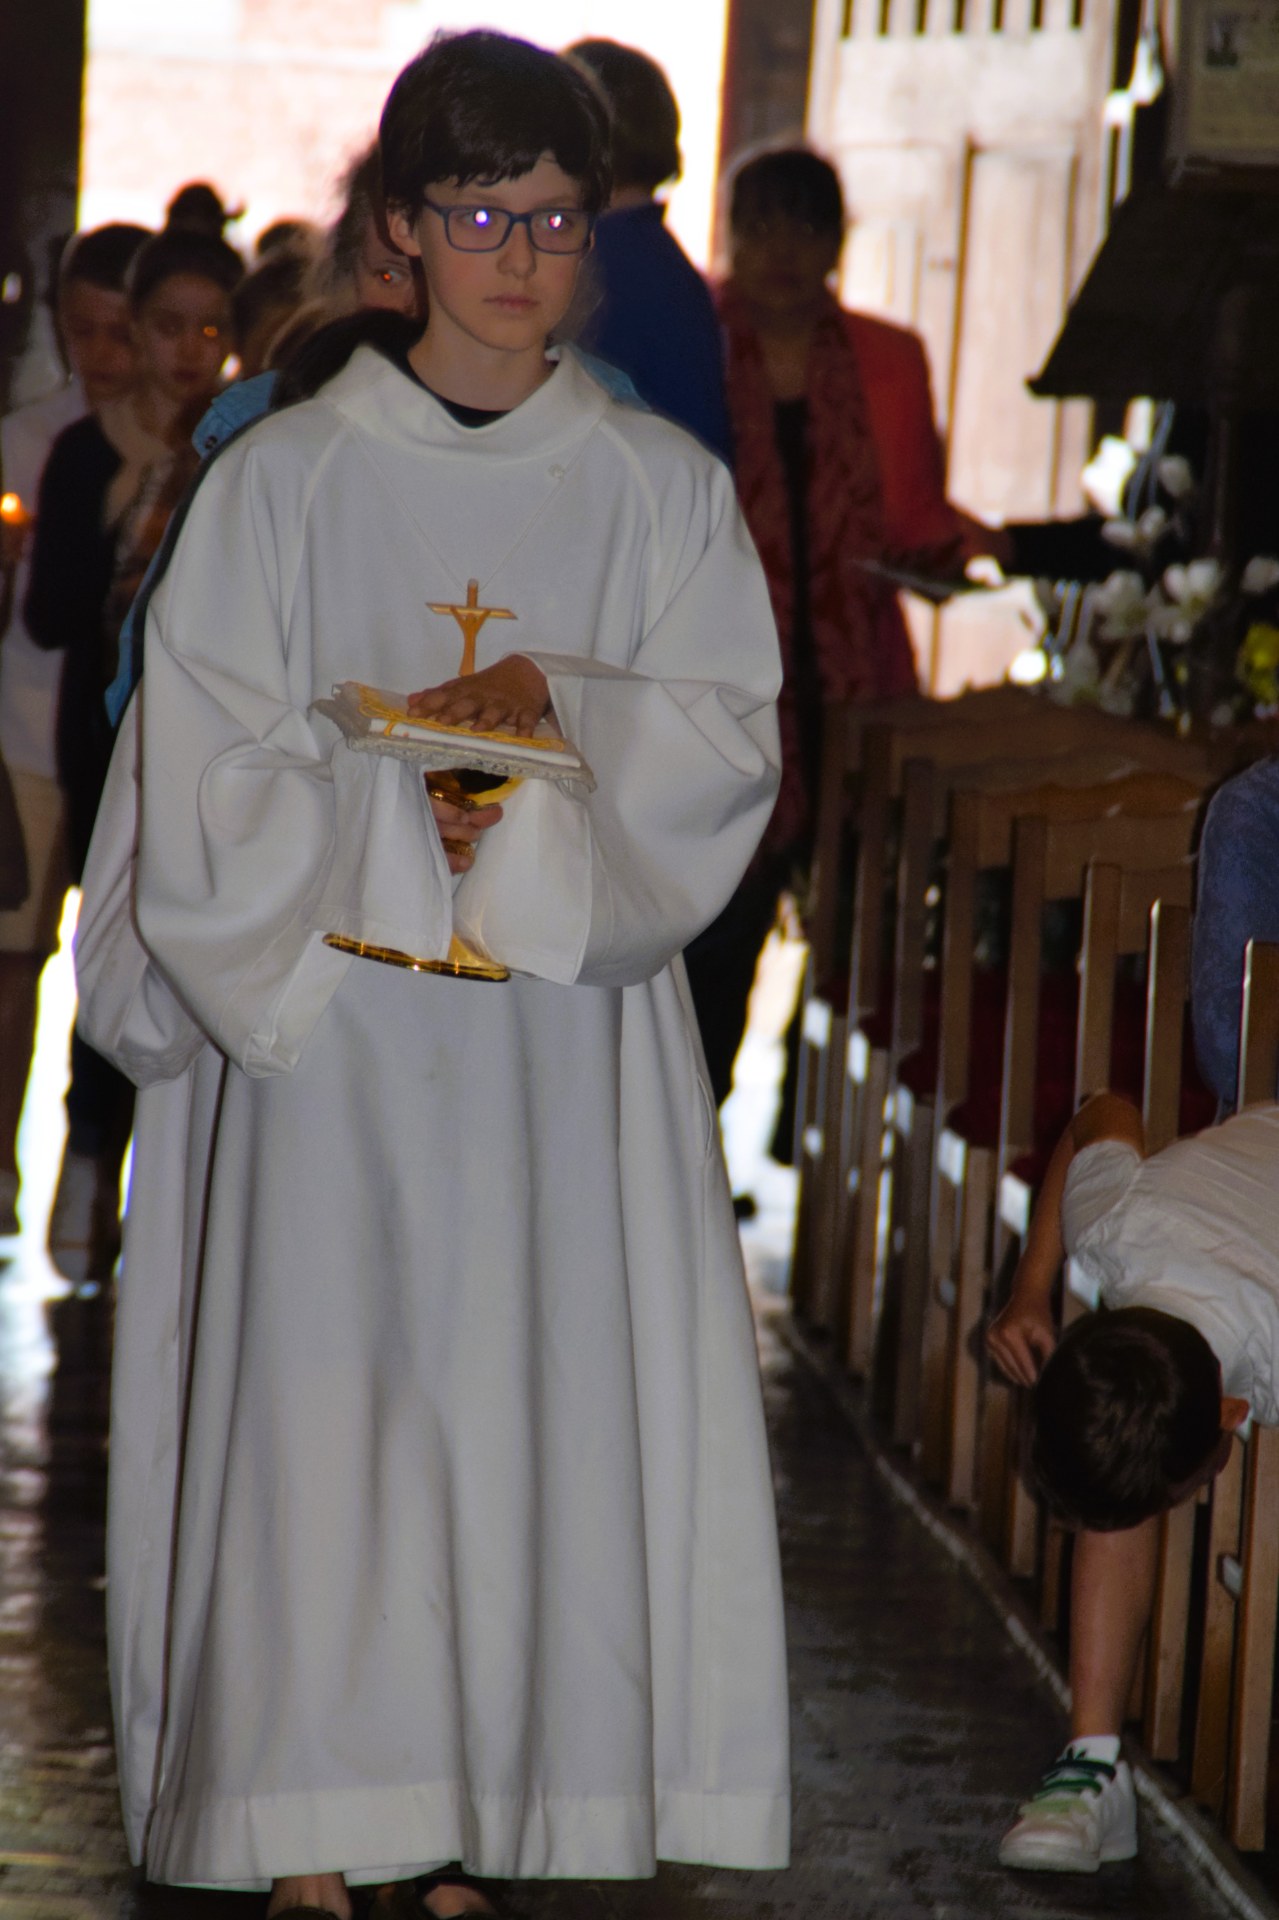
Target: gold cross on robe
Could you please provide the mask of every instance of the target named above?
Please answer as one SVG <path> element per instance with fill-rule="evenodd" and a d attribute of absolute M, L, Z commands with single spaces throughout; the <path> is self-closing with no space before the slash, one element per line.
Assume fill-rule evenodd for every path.
<path fill-rule="evenodd" d="M 464 645 L 458 677 L 469 675 L 475 671 L 476 642 L 479 631 L 489 618 L 516 619 L 516 615 L 509 609 L 480 607 L 478 603 L 479 582 L 472 578 L 467 584 L 466 604 L 428 603 L 428 611 L 443 615 L 451 615 L 457 620 L 463 635 Z"/>

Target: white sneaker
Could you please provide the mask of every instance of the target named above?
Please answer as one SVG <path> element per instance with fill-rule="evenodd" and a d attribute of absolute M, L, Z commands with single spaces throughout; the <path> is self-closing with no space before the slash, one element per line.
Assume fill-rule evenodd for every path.
<path fill-rule="evenodd" d="M 1030 1870 L 1087 1873 L 1096 1872 L 1101 1864 L 1132 1859 L 1138 1852 L 1135 1793 L 1130 1767 L 1121 1759 L 1114 1764 L 1089 1757 L 1069 1745 L 1045 1776 L 1035 1796 L 1020 1808 L 1018 1819 L 1003 1839 L 998 1856 L 1002 1866 Z"/>
<path fill-rule="evenodd" d="M 64 1155 L 50 1221 L 48 1243 L 51 1259 L 59 1274 L 73 1283 L 105 1278 L 111 1272 L 120 1249 L 119 1186 L 108 1177 L 96 1157 L 68 1152 Z"/>
<path fill-rule="evenodd" d="M 12 1237 L 18 1235 L 21 1230 L 16 1208 L 16 1204 L 20 1186 L 20 1179 L 17 1172 L 0 1168 L 0 1237 Z"/>

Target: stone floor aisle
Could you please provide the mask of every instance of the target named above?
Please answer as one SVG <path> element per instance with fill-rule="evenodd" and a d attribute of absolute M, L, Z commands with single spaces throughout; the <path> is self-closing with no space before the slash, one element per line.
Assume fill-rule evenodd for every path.
<path fill-rule="evenodd" d="M 785 1552 L 792 1654 L 796 1813 L 795 1867 L 784 1876 L 665 1870 L 653 1884 L 519 1888 L 515 1909 L 543 1920 L 905 1920 L 1078 1915 L 1209 1916 L 1227 1911 L 1159 1831 L 1147 1828 L 1142 1860 L 1085 1882 L 1005 1875 L 993 1864 L 993 1847 L 1011 1805 L 1055 1747 L 1056 1711 L 977 1589 L 886 1487 L 819 1383 L 777 1337 L 776 1306 L 763 1306 L 761 1333 Z M 0 1273 L 0 1920 L 255 1920 L 260 1900 L 138 1887 L 123 1860 L 107 1721 L 101 1570 L 108 1312 L 102 1300 L 48 1302 L 38 1281 L 13 1264 Z"/>

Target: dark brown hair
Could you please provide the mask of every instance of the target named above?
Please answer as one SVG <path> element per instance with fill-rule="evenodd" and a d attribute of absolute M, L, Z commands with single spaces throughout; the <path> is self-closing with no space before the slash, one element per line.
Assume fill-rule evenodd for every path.
<path fill-rule="evenodd" d="M 56 274 L 59 290 L 78 280 L 106 291 L 119 293 L 124 291 L 129 268 L 139 249 L 154 237 L 149 229 L 126 223 L 112 223 L 72 235 L 62 253 Z"/>
<path fill-rule="evenodd" d="M 383 189 L 387 205 L 416 213 L 430 184 L 443 181 L 492 183 L 527 175 L 547 152 L 580 187 L 583 207 L 594 214 L 607 204 L 611 183 L 607 109 L 592 83 L 571 62 L 526 41 L 490 31 L 439 33 L 396 79 L 383 111 L 379 133 Z"/>
<path fill-rule="evenodd" d="M 1204 1338 L 1184 1320 L 1149 1308 L 1127 1308 L 1088 1316 L 1069 1329 L 1044 1368 L 1032 1394 L 1032 1467 L 1057 1517 L 1096 1532 L 1127 1529 L 1164 1510 L 1208 1463 L 1221 1438 L 1221 1379 L 1219 1362 Z"/>
<path fill-rule="evenodd" d="M 738 233 L 752 222 L 778 216 L 800 222 L 838 240 L 844 233 L 845 211 L 839 175 L 826 159 L 804 146 L 766 150 L 742 161 L 731 176 L 730 225 Z"/>
<path fill-rule="evenodd" d="M 217 238 L 222 237 L 226 224 L 242 215 L 242 208 L 234 212 L 228 210 L 216 189 L 208 181 L 189 182 L 176 191 L 166 208 L 166 225 L 171 228 L 203 232 Z"/>
<path fill-rule="evenodd" d="M 377 144 L 373 143 L 352 160 L 340 182 L 343 199 L 342 209 L 329 232 L 325 254 L 324 267 L 328 291 L 334 292 L 354 277 L 368 222 L 372 220 L 385 244 L 391 246 L 382 199 L 381 164 Z"/>
<path fill-rule="evenodd" d="M 239 254 L 224 240 L 194 228 L 170 227 L 155 235 L 139 248 L 130 265 L 126 285 L 131 310 L 136 313 L 163 282 L 180 275 L 188 275 L 211 281 L 230 296 L 244 278 L 244 266 Z"/>
<path fill-rule="evenodd" d="M 613 177 L 615 187 L 640 187 L 649 192 L 680 174 L 682 162 L 678 142 L 680 123 L 678 105 L 662 68 L 642 52 L 608 39 L 585 39 L 569 47 L 567 57 L 584 65 L 598 83 L 606 99 L 610 114 Z"/>

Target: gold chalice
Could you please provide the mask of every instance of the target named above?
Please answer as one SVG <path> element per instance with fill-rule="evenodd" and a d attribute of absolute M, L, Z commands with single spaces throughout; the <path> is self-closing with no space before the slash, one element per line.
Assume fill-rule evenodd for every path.
<path fill-rule="evenodd" d="M 446 959 L 427 959 L 335 934 L 325 935 L 325 943 L 336 949 L 418 972 L 440 974 L 472 980 L 499 982 L 509 980 L 511 971 L 454 932 Z M 464 765 L 430 770 L 425 775 L 428 796 L 469 813 L 498 803 L 521 784 L 519 776 Z M 463 633 L 463 649 L 458 679 L 475 672 L 476 638 L 488 618 L 516 619 L 512 610 L 478 606 L 479 582 L 468 580 L 466 603 L 428 603 L 430 612 L 455 617 Z M 444 850 L 455 858 L 475 854 L 474 842 L 441 836 Z"/>

